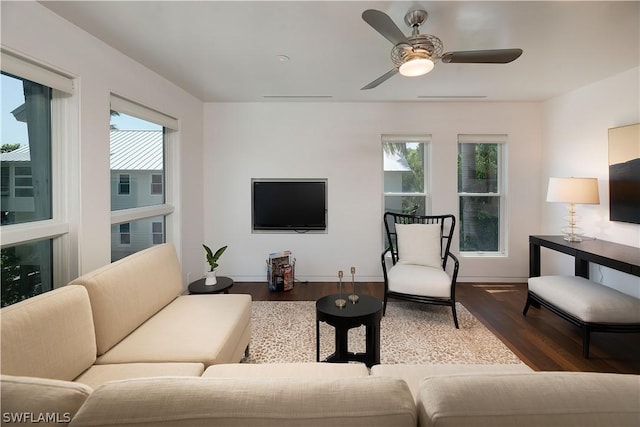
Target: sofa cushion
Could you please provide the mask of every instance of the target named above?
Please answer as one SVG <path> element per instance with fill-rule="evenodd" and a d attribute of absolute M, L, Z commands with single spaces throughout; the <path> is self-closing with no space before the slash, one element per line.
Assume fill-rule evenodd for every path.
<path fill-rule="evenodd" d="M 365 364 L 359 363 L 282 363 L 252 364 L 244 363 L 224 364 L 209 366 L 202 376 L 214 378 L 309 378 L 342 378 L 358 376 L 369 376 L 369 372 Z"/>
<path fill-rule="evenodd" d="M 173 244 L 161 244 L 136 253 L 80 277 L 71 283 L 87 287 L 93 312 L 98 355 L 103 354 L 182 293 L 183 288 L 180 265 Z"/>
<path fill-rule="evenodd" d="M 3 374 L 47 378 L 71 381 L 93 364 L 96 358 L 96 345 L 91 308 L 87 292 L 84 287 L 68 285 L 36 296 L 1 309 L 1 370 Z"/>
<path fill-rule="evenodd" d="M 171 378 L 132 380 L 109 383 L 97 388 L 73 420 L 71 426 L 187 426 L 192 427 L 218 425 L 229 427 L 270 427 L 327 427 L 374 427 L 378 426 L 415 427 L 417 421 L 415 405 L 406 383 L 398 379 L 367 377 L 315 380 L 285 378 L 257 379 Z"/>
<path fill-rule="evenodd" d="M 177 298 L 106 353 L 97 359 L 96 364 L 132 363 L 137 362 L 198 362 L 208 366 L 214 364 L 239 362 L 250 339 L 251 305 L 251 296 L 244 294 L 222 294 L 218 295 L 188 295 Z"/>
<path fill-rule="evenodd" d="M 91 388 L 85 385 L 72 382 L 40 378 L 2 375 L 0 379 L 0 386 L 1 390 L 0 399 L 2 411 L 2 424 L 21 425 L 59 425 L 68 423 L 92 392 Z M 44 422 L 42 417 L 53 417 Z"/>
<path fill-rule="evenodd" d="M 418 406 L 421 427 L 434 426 L 462 427 L 469 426 L 574 426 L 578 427 L 603 426 L 637 426 L 640 419 L 640 376 L 636 375 L 566 372 L 532 372 L 534 373 L 436 376 L 425 378 L 420 387 Z"/>
<path fill-rule="evenodd" d="M 197 377 L 201 376 L 204 370 L 204 365 L 200 363 L 121 363 L 123 364 L 100 365 L 94 365 L 77 378 L 75 381 L 89 386 L 95 388 L 107 382 L 126 379 L 165 376 L 190 376 Z"/>
<path fill-rule="evenodd" d="M 490 364 L 486 365 L 478 364 L 382 364 L 371 367 L 371 375 L 376 376 L 384 376 L 402 379 L 408 384 L 413 396 L 417 399 L 421 382 L 425 377 L 437 375 L 466 374 L 507 373 L 516 372 L 514 373 L 533 372 L 533 370 L 524 364 Z"/>

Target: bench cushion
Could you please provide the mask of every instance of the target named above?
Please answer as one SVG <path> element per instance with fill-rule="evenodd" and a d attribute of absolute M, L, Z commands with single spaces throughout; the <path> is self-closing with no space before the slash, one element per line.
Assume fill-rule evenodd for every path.
<path fill-rule="evenodd" d="M 108 383 L 96 389 L 72 421 L 71 426 L 185 426 L 192 427 L 216 425 L 230 427 L 374 427 L 378 426 L 415 427 L 417 423 L 416 408 L 407 385 L 399 379 L 367 377 L 354 377 L 337 379 L 272 378 L 268 379 L 194 378 L 163 378 L 121 381 Z"/>
<path fill-rule="evenodd" d="M 431 426 L 464 427 L 488 426 L 501 427 L 519 426 L 610 427 L 637 426 L 640 418 L 640 375 L 566 372 L 533 372 L 518 374 L 457 375 L 428 377 L 421 384 L 418 403 L 418 411 L 421 427 Z"/>
<path fill-rule="evenodd" d="M 214 295 L 188 295 L 179 297 L 147 321 L 107 352 L 97 359 L 96 364 L 166 362 L 198 362 L 208 366 L 213 364 L 239 362 L 250 340 L 251 324 L 251 296 L 247 294 L 218 294 Z"/>
<path fill-rule="evenodd" d="M 182 293 L 183 289 L 181 270 L 174 246 L 170 244 L 161 244 L 128 256 L 120 260 L 93 271 L 71 282 L 86 287 L 90 297 L 93 314 L 98 355 L 103 354 Z"/>
<path fill-rule="evenodd" d="M 625 294 L 607 286 L 599 284 L 578 276 L 542 276 L 528 278 L 529 291 L 567 313 L 585 322 L 591 323 L 640 324 L 640 300 L 632 296 Z"/>
<path fill-rule="evenodd" d="M 96 343 L 91 308 L 87 291 L 81 286 L 68 285 L 36 296 L 1 309 L 1 340 L 2 374 L 39 377 L 71 381 L 92 365 L 96 359 Z"/>

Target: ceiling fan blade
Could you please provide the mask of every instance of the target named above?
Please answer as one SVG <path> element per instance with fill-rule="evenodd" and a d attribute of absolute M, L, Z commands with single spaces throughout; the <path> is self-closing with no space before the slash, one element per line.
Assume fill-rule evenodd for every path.
<path fill-rule="evenodd" d="M 362 90 L 366 90 L 374 88 L 385 81 L 393 76 L 398 73 L 398 69 L 394 68 L 370 83 L 360 89 Z"/>
<path fill-rule="evenodd" d="M 495 50 L 484 50 L 468 51 L 446 52 L 441 58 L 442 63 L 488 63 L 503 64 L 511 62 L 517 59 L 523 53 L 522 49 L 497 49 Z"/>
<path fill-rule="evenodd" d="M 388 15 L 380 11 L 372 9 L 364 11 L 362 15 L 363 20 L 393 44 L 396 45 L 400 43 L 410 44 L 407 38 Z"/>

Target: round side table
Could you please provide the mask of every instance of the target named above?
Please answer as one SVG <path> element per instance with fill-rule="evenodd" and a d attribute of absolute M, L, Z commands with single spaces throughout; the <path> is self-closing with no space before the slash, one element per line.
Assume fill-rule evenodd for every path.
<path fill-rule="evenodd" d="M 205 278 L 199 279 L 193 282 L 188 285 L 188 290 L 189 294 L 210 294 L 223 293 L 228 294 L 230 289 L 234 283 L 233 279 L 223 276 L 218 276 L 216 285 L 205 285 Z"/>
<path fill-rule="evenodd" d="M 345 307 L 339 308 L 334 304 L 339 295 L 330 295 L 320 298 L 316 303 L 316 345 L 317 355 L 316 360 L 320 362 L 320 328 L 319 323 L 323 321 L 335 328 L 335 352 L 326 359 L 327 362 L 341 362 L 356 361 L 363 362 L 369 367 L 380 363 L 380 322 L 382 318 L 382 301 L 368 295 L 359 295 L 359 300 L 355 305 L 348 301 Z M 366 326 L 366 353 L 353 353 L 348 351 L 348 330 L 362 325 Z"/>

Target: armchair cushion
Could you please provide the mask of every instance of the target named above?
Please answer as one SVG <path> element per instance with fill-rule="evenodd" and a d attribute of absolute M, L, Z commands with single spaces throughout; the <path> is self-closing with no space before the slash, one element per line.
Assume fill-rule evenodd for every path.
<path fill-rule="evenodd" d="M 439 266 L 435 268 L 421 265 L 405 264 L 398 263 L 389 270 L 388 275 L 388 291 L 405 294 L 447 298 L 451 298 L 451 279 L 447 273 Z"/>
<path fill-rule="evenodd" d="M 441 237 L 440 233 L 441 229 L 439 224 L 395 224 L 397 236 L 398 254 L 400 258 L 398 263 L 405 264 L 421 265 L 429 267 L 440 268 L 442 264 L 441 251 Z"/>

